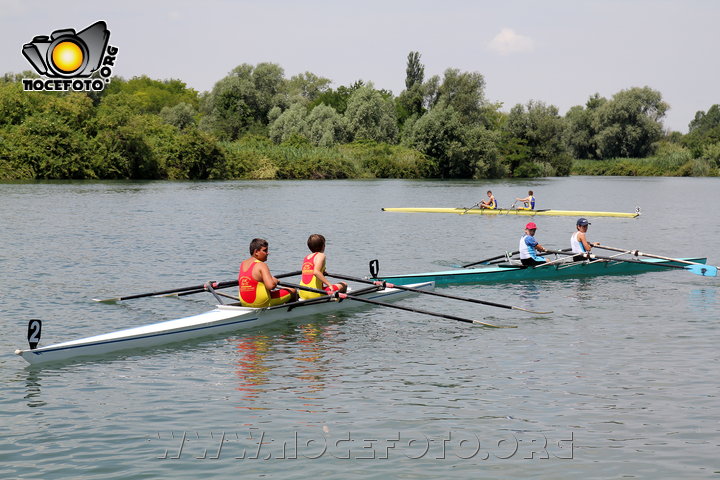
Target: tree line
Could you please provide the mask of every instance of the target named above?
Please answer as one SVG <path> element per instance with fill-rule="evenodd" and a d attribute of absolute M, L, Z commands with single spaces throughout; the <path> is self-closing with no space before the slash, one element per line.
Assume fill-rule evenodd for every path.
<path fill-rule="evenodd" d="M 592 94 L 584 105 L 574 106 L 562 117 L 556 107 L 534 99 L 501 112 L 502 104 L 486 99 L 484 75 L 452 68 L 426 79 L 418 51 L 407 56 L 405 88 L 398 96 L 362 80 L 332 89 L 332 80 L 307 72 L 287 78 L 281 66 L 271 63 L 238 66 L 206 92 L 199 93 L 178 80 L 155 80 L 144 76 L 131 79 L 113 78 L 102 92 L 23 92 L 20 80 L 33 74 L 7 74 L 0 79 L 0 179 L 233 179 L 256 178 L 483 178 L 560 176 L 575 173 L 636 175 L 717 175 L 720 168 L 720 105 L 712 105 L 707 112 L 698 111 L 686 134 L 664 131 L 662 121 L 669 107 L 659 92 L 646 86 L 625 89 L 608 98 Z"/>

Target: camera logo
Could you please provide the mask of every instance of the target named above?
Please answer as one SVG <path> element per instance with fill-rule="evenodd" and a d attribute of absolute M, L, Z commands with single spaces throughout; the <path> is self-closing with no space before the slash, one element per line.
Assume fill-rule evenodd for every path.
<path fill-rule="evenodd" d="M 52 31 L 50 37 L 43 35 L 34 37 L 31 42 L 23 45 L 22 53 L 38 74 L 50 78 L 46 80 L 36 79 L 22 79 L 24 91 L 101 91 L 110 80 L 118 49 L 108 44 L 110 33 L 104 21 L 99 21 L 79 32 L 71 28 Z M 98 71 L 94 79 L 87 78 Z"/>

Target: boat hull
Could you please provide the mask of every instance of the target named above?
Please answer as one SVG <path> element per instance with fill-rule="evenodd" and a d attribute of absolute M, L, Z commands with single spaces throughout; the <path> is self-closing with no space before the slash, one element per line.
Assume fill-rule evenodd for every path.
<path fill-rule="evenodd" d="M 146 348 L 241 330 L 266 325 L 270 323 L 316 314 L 329 313 L 363 306 L 367 304 L 348 299 L 341 302 L 335 301 L 327 301 L 291 307 L 278 307 L 259 309 L 228 305 L 219 305 L 213 310 L 196 315 L 117 331 L 28 350 L 19 350 L 15 352 L 31 364 L 36 364 L 66 361 L 82 357 L 98 356 L 126 350 Z M 394 301 L 413 294 L 404 290 L 389 288 L 357 296 L 374 300 Z M 423 290 L 432 290 L 435 285 L 431 282 L 420 282 L 414 287 Z"/>
<path fill-rule="evenodd" d="M 463 269 L 413 274 L 383 276 L 382 279 L 395 284 L 402 285 L 410 283 L 432 281 L 437 285 L 458 284 L 472 284 L 514 282 L 557 279 L 606 275 L 619 275 L 636 274 L 654 271 L 666 271 L 671 269 L 660 265 L 668 265 L 683 266 L 683 264 L 659 259 L 643 259 L 641 263 L 633 263 L 617 261 L 576 262 L 526 268 L 512 267 L 487 266 L 473 269 Z M 706 258 L 684 258 L 683 260 L 705 264 Z"/>
<path fill-rule="evenodd" d="M 407 208 L 382 208 L 382 211 L 393 212 L 416 213 L 448 213 L 461 214 L 484 215 L 509 215 L 532 216 L 565 216 L 588 217 L 606 217 L 635 218 L 641 214 L 637 212 L 630 213 L 618 212 L 582 211 L 558 210 L 533 210 L 511 209 L 485 209 L 473 208 L 469 209 L 463 208 L 417 208 L 409 207 Z"/>

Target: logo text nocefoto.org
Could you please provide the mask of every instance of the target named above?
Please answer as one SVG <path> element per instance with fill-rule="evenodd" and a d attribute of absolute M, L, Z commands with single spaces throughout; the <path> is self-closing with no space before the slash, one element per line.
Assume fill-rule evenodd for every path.
<path fill-rule="evenodd" d="M 104 21 L 99 21 L 79 32 L 72 29 L 62 29 L 53 31 L 50 36 L 35 36 L 31 42 L 23 45 L 22 52 L 38 74 L 46 78 L 22 78 L 24 91 L 102 91 L 111 78 L 117 54 L 119 49 L 108 44 L 110 33 Z M 93 78 L 89 78 L 95 72 L 99 73 Z"/>

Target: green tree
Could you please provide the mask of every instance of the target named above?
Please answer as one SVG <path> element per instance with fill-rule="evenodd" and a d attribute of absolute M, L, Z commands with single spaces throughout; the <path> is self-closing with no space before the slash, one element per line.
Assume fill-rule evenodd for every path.
<path fill-rule="evenodd" d="M 348 101 L 354 92 L 365 85 L 361 79 L 348 86 L 341 86 L 334 90 L 330 88 L 319 94 L 311 103 L 309 107 L 311 109 L 318 105 L 323 104 L 333 107 L 339 114 L 344 114 L 347 108 Z"/>
<path fill-rule="evenodd" d="M 418 118 L 423 114 L 425 110 L 423 106 L 424 96 L 424 66 L 420 62 L 420 56 L 419 52 L 410 52 L 407 57 L 406 76 L 405 82 L 406 88 L 396 99 L 396 107 L 397 117 L 400 125 L 404 124 L 408 118 L 413 117 Z"/>
<path fill-rule="evenodd" d="M 589 98 L 585 106 L 572 106 L 565 115 L 566 125 L 565 139 L 569 149 L 576 159 L 600 159 L 601 153 L 597 143 L 597 129 L 600 125 L 597 113 L 597 109 L 607 102 L 607 98 L 601 97 L 596 93 Z"/>
<path fill-rule="evenodd" d="M 451 107 L 438 106 L 434 108 L 415 122 L 408 138 L 409 145 L 428 156 L 437 160 L 438 174 L 443 178 L 480 178 L 502 176 L 507 173 L 496 146 L 499 140 L 499 133 L 488 130 L 481 126 L 468 126 L 462 120 L 462 116 Z"/>
<path fill-rule="evenodd" d="M 92 102 L 85 94 L 71 93 L 63 96 L 43 96 L 34 113 L 25 117 L 21 124 L 4 128 L 3 138 L 2 161 L 5 165 L 4 169 L 11 169 L 20 172 L 22 178 L 47 179 L 79 179 L 96 177 L 92 167 L 92 153 L 89 147 L 89 141 L 84 125 L 94 112 Z"/>
<path fill-rule="evenodd" d="M 18 125 L 22 123 L 26 117 L 30 116 L 44 105 L 51 96 L 39 92 L 27 93 L 23 91 L 22 83 L 18 82 L 2 81 L 0 84 L 0 126 L 5 125 Z"/>
<path fill-rule="evenodd" d="M 528 155 L 530 161 L 548 165 L 554 170 L 553 174 L 562 175 L 570 174 L 571 158 L 568 153 L 563 137 L 566 125 L 563 119 L 559 116 L 557 107 L 545 104 L 544 102 L 531 100 L 525 106 L 518 104 L 510 110 L 505 128 L 511 136 L 520 139 L 520 143 L 526 147 Z M 512 165 L 514 173 L 520 165 Z M 539 169 L 546 174 L 549 169 Z"/>
<path fill-rule="evenodd" d="M 620 157 L 643 158 L 651 154 L 653 143 L 662 138 L 663 131 L 661 121 L 669 107 L 662 99 L 661 93 L 648 87 L 626 89 L 615 94 L 611 100 L 606 102 L 597 108 L 596 142 L 602 158 L 615 158 Z"/>
<path fill-rule="evenodd" d="M 308 128 L 307 115 L 307 108 L 301 103 L 295 103 L 281 114 L 277 118 L 269 127 L 269 137 L 276 143 L 284 142 L 295 136 L 300 136 L 305 137 Z"/>
<path fill-rule="evenodd" d="M 127 80 L 117 77 L 112 79 L 101 95 L 100 100 L 106 96 L 121 93 L 126 94 L 134 99 L 134 107 L 140 113 L 160 113 L 164 107 L 173 107 L 178 104 L 183 103 L 190 105 L 194 108 L 198 108 L 199 102 L 198 92 L 193 89 L 187 87 L 185 83 L 177 79 L 161 80 L 155 80 L 143 75 Z"/>
<path fill-rule="evenodd" d="M 707 146 L 715 144 L 720 141 L 720 105 L 716 104 L 709 108 L 707 112 L 702 111 L 698 111 L 689 125 L 689 133 L 683 138 L 682 143 L 691 149 L 694 157 L 705 157 L 704 151 Z"/>
<path fill-rule="evenodd" d="M 324 93 L 330 90 L 328 86 L 332 83 L 330 79 L 318 76 L 310 72 L 305 72 L 291 77 L 287 84 L 287 88 L 290 102 L 293 103 L 299 99 L 302 99 L 308 102 L 313 102 Z"/>
<path fill-rule="evenodd" d="M 397 122 L 393 102 L 384 96 L 370 85 L 359 88 L 353 93 L 348 101 L 345 116 L 349 131 L 355 139 L 361 139 L 392 143 L 396 142 L 398 134 Z"/>
<path fill-rule="evenodd" d="M 318 105 L 311 111 L 307 117 L 307 124 L 305 132 L 308 139 L 315 145 L 329 147 L 344 142 L 348 137 L 348 129 L 346 123 L 345 118 L 331 107 L 326 105 Z"/>
<path fill-rule="evenodd" d="M 689 124 L 689 132 L 692 133 L 698 131 L 708 131 L 720 126 L 720 105 L 715 104 L 709 108 L 707 112 L 701 111 L 696 112 L 694 119 Z"/>
<path fill-rule="evenodd" d="M 160 113 L 160 117 L 167 123 L 180 129 L 184 129 L 190 126 L 194 126 L 196 123 L 196 117 L 198 112 L 189 104 L 182 102 L 172 107 L 163 107 Z"/>
<path fill-rule="evenodd" d="M 424 78 L 424 65 L 420 61 L 421 54 L 417 51 L 413 51 L 408 54 L 407 60 L 405 85 L 407 90 L 411 90 L 414 86 L 423 84 Z"/>
<path fill-rule="evenodd" d="M 211 91 L 202 100 L 201 110 L 205 115 L 201 122 L 201 127 L 214 133 L 222 139 L 233 140 L 249 131 L 262 131 L 269 123 L 268 113 L 276 106 L 286 106 L 286 86 L 283 76 L 283 69 L 276 64 L 260 63 L 256 67 L 246 64 L 236 67 L 229 75 L 217 82 Z"/>
<path fill-rule="evenodd" d="M 173 128 L 166 131 L 166 135 L 158 137 L 160 141 L 156 145 L 156 154 L 162 167 L 164 178 L 175 179 L 203 180 L 208 179 L 213 171 L 225 160 L 224 151 L 219 147 L 215 138 L 194 128 L 188 128 L 182 131 Z"/>
<path fill-rule="evenodd" d="M 426 87 L 426 97 L 433 107 L 438 106 L 451 107 L 460 115 L 462 123 L 473 124 L 483 124 L 487 102 L 484 95 L 485 81 L 483 76 L 476 72 L 462 72 L 458 69 L 449 68 L 444 73 L 443 82 L 438 84 L 438 79 L 432 79 Z"/>

